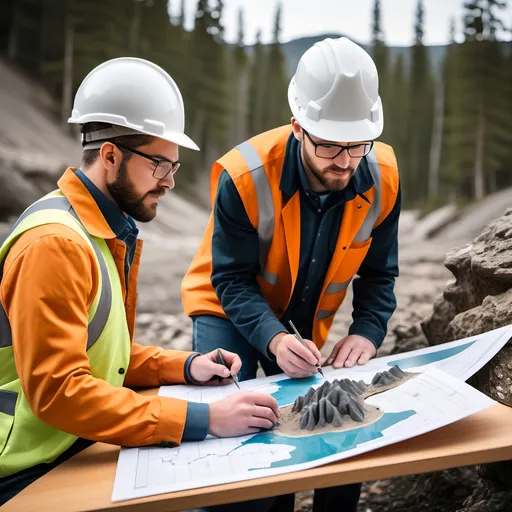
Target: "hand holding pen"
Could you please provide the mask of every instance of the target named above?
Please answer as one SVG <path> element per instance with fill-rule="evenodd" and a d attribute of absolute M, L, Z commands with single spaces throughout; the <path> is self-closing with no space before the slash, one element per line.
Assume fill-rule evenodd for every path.
<path fill-rule="evenodd" d="M 237 375 L 241 368 L 242 364 L 240 358 L 237 354 L 224 350 L 217 349 L 203 355 L 199 355 L 193 358 L 189 368 L 190 375 L 194 382 L 201 385 L 208 384 L 213 384 L 219 382 L 228 382 L 228 379 L 233 379 L 235 383 L 239 388 L 238 383 Z"/>
<path fill-rule="evenodd" d="M 290 319 L 289 323 L 293 330 L 297 339 L 303 346 L 307 348 L 305 341 L 300 334 L 295 326 L 291 320 Z M 325 380 L 325 377 L 322 369 L 319 363 L 320 358 L 319 356 L 318 361 L 315 365 L 317 369 L 317 370 L 322 376 Z"/>
<path fill-rule="evenodd" d="M 277 363 L 282 370 L 291 378 L 304 378 L 318 373 L 319 363 L 321 357 L 321 353 L 312 341 L 306 339 L 301 342 L 296 335 L 282 332 L 274 337 L 269 344 L 268 349 L 271 354 L 275 355 Z"/>

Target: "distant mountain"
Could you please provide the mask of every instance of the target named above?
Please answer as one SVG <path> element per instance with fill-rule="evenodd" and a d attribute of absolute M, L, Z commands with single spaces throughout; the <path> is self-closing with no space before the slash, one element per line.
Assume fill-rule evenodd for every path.
<path fill-rule="evenodd" d="M 316 43 L 328 37 L 335 38 L 342 37 L 342 34 L 322 34 L 322 35 L 303 37 L 281 44 L 286 58 L 287 67 L 290 77 L 294 74 L 300 58 L 305 51 Z M 446 52 L 447 46 L 427 46 L 432 65 L 436 70 L 441 65 Z M 389 47 L 390 56 L 393 63 L 399 55 L 403 55 L 406 70 L 410 64 L 411 56 L 411 47 L 403 47 Z M 371 51 L 368 45 L 361 44 L 357 41 L 353 41 L 359 44 L 368 51 Z"/>

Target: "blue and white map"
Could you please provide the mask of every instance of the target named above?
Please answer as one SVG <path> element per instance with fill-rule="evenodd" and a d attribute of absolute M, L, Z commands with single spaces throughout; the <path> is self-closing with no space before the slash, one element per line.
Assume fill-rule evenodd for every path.
<path fill-rule="evenodd" d="M 116 501 L 273 475 L 310 468 L 356 455 L 428 432 L 459 420 L 493 405 L 494 401 L 463 382 L 494 356 L 512 336 L 512 325 L 482 335 L 404 354 L 375 359 L 363 366 L 349 369 L 324 368 L 326 380 L 345 378 L 370 382 L 374 374 L 398 365 L 401 369 L 419 374 L 395 388 L 367 398 L 364 403 L 378 407 L 384 414 L 374 422 L 349 430 L 324 433 L 307 432 L 304 437 L 291 437 L 271 431 L 243 437 L 220 439 L 210 436 L 202 442 L 184 443 L 176 448 L 145 447 L 121 449 L 112 497 Z M 294 381 L 283 374 L 239 383 L 244 391 L 257 391 L 271 393 L 281 407 L 292 404 L 298 396 L 305 395 L 311 386 L 320 386 L 324 380 L 319 376 Z M 197 402 L 210 403 L 238 391 L 234 385 L 219 387 L 180 386 L 163 386 L 158 394 Z"/>

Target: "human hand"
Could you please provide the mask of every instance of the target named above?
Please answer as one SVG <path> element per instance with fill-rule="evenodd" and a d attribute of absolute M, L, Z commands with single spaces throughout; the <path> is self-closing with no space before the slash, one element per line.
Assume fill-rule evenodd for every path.
<path fill-rule="evenodd" d="M 333 368 L 351 367 L 356 364 L 363 365 L 376 355 L 376 350 L 375 346 L 370 340 L 358 335 L 349 335 L 336 343 L 330 355 L 325 362 L 326 366 L 332 364 Z"/>
<path fill-rule="evenodd" d="M 294 335 L 285 333 L 278 333 L 271 341 L 269 345 L 269 351 L 276 356 L 277 365 L 291 378 L 303 378 L 317 373 L 317 369 L 315 365 L 319 362 L 321 356 L 320 352 L 314 343 L 309 340 L 304 340 L 306 347 L 300 343 Z"/>
<path fill-rule="evenodd" d="M 223 379 L 230 379 L 238 373 L 241 368 L 242 362 L 237 354 L 221 349 L 223 357 L 229 369 L 217 362 L 217 349 L 206 354 L 195 357 L 192 361 L 189 370 L 191 378 L 199 384 L 215 384 L 218 382 L 213 380 L 217 375 Z"/>
<path fill-rule="evenodd" d="M 244 392 L 231 395 L 225 398 L 209 404 L 209 433 L 217 437 L 229 437 L 252 434 L 268 429 L 272 428 L 275 424 L 279 415 L 279 410 L 276 400 L 270 395 L 264 393 L 250 392 Z"/>

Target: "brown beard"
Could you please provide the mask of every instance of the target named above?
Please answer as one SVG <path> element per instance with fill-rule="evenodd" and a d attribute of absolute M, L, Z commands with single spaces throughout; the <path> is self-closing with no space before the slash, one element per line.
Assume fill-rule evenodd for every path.
<path fill-rule="evenodd" d="M 144 205 L 144 201 L 148 195 L 153 194 L 159 196 L 163 196 L 167 190 L 163 187 L 159 187 L 142 195 L 136 193 L 135 189 L 133 184 L 128 176 L 127 170 L 125 162 L 122 162 L 115 179 L 111 184 L 107 184 L 107 188 L 111 196 L 122 211 L 130 216 L 137 221 L 142 222 L 148 222 L 154 219 L 156 215 L 156 205 L 153 207 L 148 207 Z"/>

